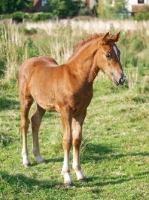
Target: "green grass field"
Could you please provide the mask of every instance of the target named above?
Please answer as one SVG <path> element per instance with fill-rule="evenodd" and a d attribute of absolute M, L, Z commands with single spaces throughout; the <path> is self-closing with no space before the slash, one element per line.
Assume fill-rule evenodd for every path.
<path fill-rule="evenodd" d="M 88 114 L 85 120 L 83 128 L 83 139 L 81 149 L 81 157 L 82 169 L 88 180 L 87 184 L 82 184 L 77 181 L 74 173 L 71 169 L 71 174 L 74 182 L 74 186 L 70 188 L 65 188 L 63 184 L 63 178 L 61 175 L 61 170 L 63 162 L 62 135 L 62 129 L 60 119 L 60 115 L 56 113 L 48 112 L 44 116 L 39 135 L 41 155 L 46 159 L 46 163 L 37 164 L 32 154 L 32 142 L 31 129 L 29 129 L 28 137 L 29 157 L 32 164 L 29 168 L 24 168 L 22 164 L 21 152 L 22 146 L 22 139 L 20 131 L 20 110 L 17 87 L 17 77 L 18 69 L 22 62 L 30 57 L 41 55 L 48 55 L 54 58 L 60 63 L 66 61 L 71 54 L 75 45 L 85 36 L 97 32 L 107 32 L 107 30 L 100 29 L 100 23 L 96 20 L 91 22 L 69 21 L 65 24 L 50 22 L 37 24 L 21 25 L 1 24 L 0 27 L 0 126 L 0 199 L 5 200 L 51 200 L 55 199 L 60 200 L 90 200 L 94 199 L 105 200 L 149 200 L 149 86 L 149 61 L 148 57 L 149 47 L 149 42 L 148 29 L 143 27 L 143 23 L 136 25 L 136 23 L 124 21 L 114 21 L 113 24 L 121 23 L 121 37 L 118 46 L 121 51 L 121 61 L 127 77 L 127 82 L 122 86 L 116 87 L 100 72 L 94 83 L 94 96 L 88 110 Z M 111 28 L 110 33 L 117 33 L 119 30 Z M 126 24 L 133 29 L 127 30 L 123 30 Z M 70 157 L 72 159 L 72 153 Z"/>
<path fill-rule="evenodd" d="M 81 158 L 82 168 L 88 180 L 88 184 L 82 184 L 77 182 L 74 172 L 72 170 L 72 177 L 74 181 L 74 187 L 66 189 L 63 185 L 63 178 L 60 174 L 63 161 L 63 152 L 61 143 L 62 139 L 62 132 L 59 114 L 52 113 L 48 113 L 44 116 L 40 131 L 40 143 L 42 156 L 46 159 L 46 163 L 36 164 L 31 151 L 31 132 L 30 130 L 28 136 L 29 146 L 29 154 L 32 165 L 27 169 L 23 167 L 21 156 L 21 146 L 22 142 L 19 128 L 20 118 L 19 105 L 17 89 L 17 84 L 7 89 L 0 89 L 0 160 L 0 199 L 17 199 L 21 200 L 26 199 L 72 199 L 76 200 L 89 199 L 99 199 L 107 200 L 111 199 L 120 200 L 125 199 L 132 200 L 149 199 L 149 144 L 148 146 L 149 136 L 148 132 L 149 126 L 149 95 L 137 93 L 136 89 L 132 90 L 126 89 L 125 85 L 120 88 L 114 87 L 110 81 L 99 75 L 95 80 L 94 89 L 94 97 L 88 109 L 88 114 L 84 124 L 82 145 L 81 150 Z"/>

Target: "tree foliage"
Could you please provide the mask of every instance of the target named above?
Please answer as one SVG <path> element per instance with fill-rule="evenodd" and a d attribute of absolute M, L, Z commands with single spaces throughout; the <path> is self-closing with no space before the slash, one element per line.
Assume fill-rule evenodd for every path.
<path fill-rule="evenodd" d="M 0 14 L 4 14 L 11 13 L 18 11 L 20 11 L 24 10 L 25 6 L 25 1 L 23 0 L 0 0 Z"/>
<path fill-rule="evenodd" d="M 35 0 L 24 0 L 24 3 L 26 7 L 33 7 L 34 1 Z"/>
<path fill-rule="evenodd" d="M 80 1 L 82 0 L 48 0 L 48 4 L 49 10 L 54 16 L 62 18 L 71 17 L 76 16 L 78 14 L 81 7 L 82 2 Z"/>
<path fill-rule="evenodd" d="M 112 19 L 113 18 L 120 18 L 121 15 L 119 14 L 125 12 L 126 8 L 125 10 L 126 0 L 114 0 L 116 1 L 110 0 L 106 0 L 106 2 L 105 4 L 105 0 L 100 0 L 98 3 L 97 8 L 97 12 L 99 17 L 102 18 Z"/>
<path fill-rule="evenodd" d="M 149 20 L 149 12 L 139 12 L 135 14 L 133 18 L 138 21 Z"/>
<path fill-rule="evenodd" d="M 25 11 L 23 10 L 27 7 L 33 7 L 33 4 L 34 0 L 0 0 L 0 14 L 5 14 L 21 11 Z"/>

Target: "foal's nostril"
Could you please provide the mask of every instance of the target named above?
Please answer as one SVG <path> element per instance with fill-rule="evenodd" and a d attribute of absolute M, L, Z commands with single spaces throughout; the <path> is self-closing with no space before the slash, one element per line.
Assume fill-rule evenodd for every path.
<path fill-rule="evenodd" d="M 123 78 L 120 78 L 119 83 L 120 84 L 122 85 L 124 83 Z"/>
<path fill-rule="evenodd" d="M 125 81 L 126 80 L 126 76 L 124 75 L 121 79 L 120 77 L 119 84 L 121 84 L 122 85 Z"/>

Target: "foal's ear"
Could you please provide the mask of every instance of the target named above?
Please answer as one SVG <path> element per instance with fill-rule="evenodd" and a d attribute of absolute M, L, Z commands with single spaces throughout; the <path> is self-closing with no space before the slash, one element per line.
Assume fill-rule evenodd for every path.
<path fill-rule="evenodd" d="M 108 42 L 109 32 L 108 32 L 103 36 L 102 40 L 102 44 L 106 44 Z"/>
<path fill-rule="evenodd" d="M 107 44 L 109 42 L 117 42 L 119 38 L 120 34 L 120 32 L 116 33 L 118 34 L 112 35 L 108 33 L 110 32 L 106 33 L 103 37 L 102 42 L 102 44 Z"/>
<path fill-rule="evenodd" d="M 117 42 L 119 38 L 120 34 L 120 32 L 118 32 L 118 33 L 114 35 L 110 35 L 109 41 L 110 40 L 114 42 Z"/>

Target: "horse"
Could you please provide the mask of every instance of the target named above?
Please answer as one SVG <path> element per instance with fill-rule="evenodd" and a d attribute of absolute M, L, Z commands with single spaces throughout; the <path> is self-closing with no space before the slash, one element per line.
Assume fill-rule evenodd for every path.
<path fill-rule="evenodd" d="M 52 111 L 59 112 L 61 116 L 63 135 L 62 143 L 64 154 L 64 158 L 62 170 L 62 173 L 64 177 L 64 182 L 65 186 L 72 186 L 73 182 L 70 174 L 69 155 L 71 147 L 73 146 L 73 168 L 76 174 L 77 180 L 83 183 L 87 182 L 86 176 L 83 174 L 80 163 L 80 148 L 82 136 L 82 128 L 87 112 L 87 108 L 89 105 L 93 96 L 93 83 L 100 69 L 106 74 L 116 86 L 121 85 L 125 82 L 126 77 L 123 71 L 120 61 L 120 51 L 115 43 L 119 40 L 120 33 L 114 34 L 113 35 L 108 33 L 102 34 L 96 34 L 90 35 L 80 42 L 76 47 L 73 53 L 70 57 L 64 64 L 58 65 L 54 59 L 47 56 L 34 57 L 27 60 L 23 63 L 19 70 L 18 77 L 18 83 L 21 112 L 21 123 L 20 127 L 22 134 L 22 139 L 23 143 L 22 150 L 23 165 L 27 167 L 31 164 L 28 157 L 27 140 L 27 133 L 30 121 L 28 115 L 33 101 L 36 101 L 36 108 L 31 118 L 32 128 L 32 151 L 37 162 L 38 163 L 45 162 L 40 153 L 38 137 L 38 133 L 42 118 L 46 111 Z"/>

